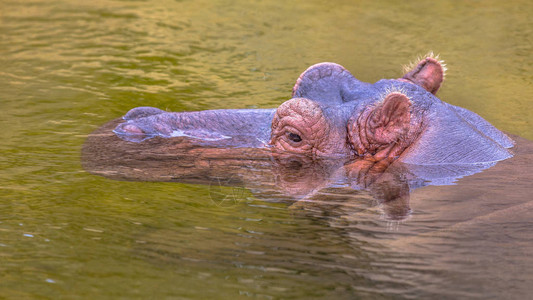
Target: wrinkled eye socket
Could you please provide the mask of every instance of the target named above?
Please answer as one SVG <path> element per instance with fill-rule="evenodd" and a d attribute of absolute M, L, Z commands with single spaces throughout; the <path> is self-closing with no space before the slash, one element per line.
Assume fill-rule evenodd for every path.
<path fill-rule="evenodd" d="M 295 133 L 289 132 L 287 134 L 288 139 L 292 141 L 297 143 L 302 141 L 302 139 L 300 135 Z"/>
<path fill-rule="evenodd" d="M 269 143 L 277 149 L 298 153 L 310 153 L 320 146 L 321 140 L 319 137 L 325 136 L 324 133 L 328 126 L 323 114 L 323 112 L 319 104 L 315 101 L 303 98 L 294 98 L 285 102 L 278 107 L 272 121 L 271 132 L 271 139 Z"/>

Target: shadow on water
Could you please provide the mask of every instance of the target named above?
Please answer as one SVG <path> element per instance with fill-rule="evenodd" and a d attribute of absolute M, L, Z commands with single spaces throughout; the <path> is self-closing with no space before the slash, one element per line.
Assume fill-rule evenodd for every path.
<path fill-rule="evenodd" d="M 514 284 L 516 277 L 510 270 L 523 269 L 521 274 L 527 278 L 533 274 L 523 267 L 529 264 L 523 253 L 531 249 L 531 243 L 523 241 L 532 235 L 527 231 L 518 234 L 513 227 L 526 225 L 533 209 L 528 193 L 532 179 L 533 142 L 515 136 L 514 157 L 496 164 L 466 165 L 413 166 L 397 162 L 376 164 L 363 160 L 316 160 L 294 155 L 273 155 L 268 149 L 236 148 L 205 148 L 186 138 L 156 138 L 137 143 L 121 140 L 111 131 L 122 120 L 114 120 L 100 127 L 87 138 L 82 151 L 82 165 L 90 173 L 115 180 L 176 182 L 209 185 L 209 200 L 220 206 L 245 202 L 250 192 L 256 200 L 282 204 L 296 215 L 318 224 L 301 233 L 284 230 L 282 237 L 279 232 L 247 233 L 206 230 L 199 230 L 189 237 L 191 245 L 184 245 L 182 236 L 166 229 L 158 230 L 141 238 L 149 243 L 136 248 L 136 254 L 157 264 L 190 265 L 206 264 L 215 272 L 225 272 L 228 264 L 247 269 L 251 276 L 254 268 L 280 275 L 294 283 L 302 281 L 306 285 L 324 276 L 335 278 L 337 283 L 355 288 L 358 295 L 402 295 L 479 296 L 487 294 L 504 296 L 503 289 Z M 331 241 L 330 233 L 343 240 L 345 245 L 320 244 L 320 240 Z M 524 264 L 493 261 L 495 255 L 505 255 L 508 260 L 521 260 Z M 472 285 L 482 286 L 493 280 L 499 281 L 492 287 L 482 287 L 472 291 Z M 518 285 L 514 295 L 527 293 L 527 285 Z M 327 253 L 328 261 L 321 261 L 316 253 Z M 264 254 L 274 249 L 275 257 L 288 257 L 282 260 Z M 383 230 L 378 222 L 389 223 Z M 514 248 L 501 247 L 510 242 Z M 299 239 L 298 234 L 305 234 L 307 238 Z M 328 286 L 329 281 L 315 283 Z M 243 244 L 250 248 L 242 253 Z M 346 295 L 346 291 L 339 291 L 338 295 Z M 302 254 L 294 258 L 294 251 Z M 256 261 L 260 253 L 262 261 Z"/>
<path fill-rule="evenodd" d="M 257 199 L 268 201 L 283 201 L 296 202 L 295 205 L 324 205 L 324 210 L 331 211 L 331 203 L 340 195 L 347 201 L 353 200 L 349 196 L 357 197 L 362 193 L 367 193 L 381 207 L 386 218 L 392 220 L 403 220 L 410 215 L 410 195 L 415 189 L 426 186 L 443 186 L 454 185 L 458 179 L 478 173 L 496 165 L 496 162 L 479 164 L 445 165 L 410 165 L 395 161 L 386 161 L 374 162 L 366 160 L 330 159 L 312 159 L 308 157 L 289 154 L 274 154 L 267 148 L 225 148 L 203 147 L 188 138 L 156 138 L 139 143 L 128 142 L 120 139 L 111 131 L 121 120 L 109 122 L 91 134 L 85 143 L 82 154 L 83 165 L 86 170 L 94 174 L 117 180 L 177 182 L 210 185 L 210 198 L 215 202 L 238 201 L 242 195 L 242 189 L 249 189 Z M 520 144 L 513 150 L 518 151 L 518 157 L 507 162 L 500 162 L 492 172 L 500 172 L 501 176 L 493 179 L 503 183 L 510 178 L 507 174 L 520 172 L 521 167 L 528 169 L 523 156 L 530 157 L 533 148 L 529 141 L 518 138 Z M 234 187 L 230 192 L 225 193 L 220 189 L 225 186 Z M 462 185 L 451 187 L 451 190 L 460 190 Z"/>

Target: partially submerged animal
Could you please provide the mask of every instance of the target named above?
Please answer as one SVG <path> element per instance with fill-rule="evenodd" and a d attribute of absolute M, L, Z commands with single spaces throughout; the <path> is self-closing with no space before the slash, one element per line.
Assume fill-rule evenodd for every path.
<path fill-rule="evenodd" d="M 334 63 L 322 63 L 314 65 L 301 74 L 294 86 L 291 99 L 283 103 L 276 109 L 231 109 L 188 112 L 168 112 L 152 107 L 140 107 L 130 110 L 123 118 L 125 122 L 117 126 L 114 131 L 119 137 L 128 141 L 140 142 L 157 136 L 165 138 L 187 136 L 203 145 L 214 147 L 226 147 L 269 148 L 278 153 L 295 153 L 313 157 L 333 157 L 364 158 L 372 161 L 397 160 L 410 164 L 425 165 L 485 163 L 498 161 L 513 157 L 509 150 L 515 142 L 478 115 L 466 109 L 445 103 L 435 96 L 444 79 L 445 68 L 442 62 L 432 55 L 428 55 L 406 70 L 405 74 L 399 79 L 383 79 L 373 84 L 361 82 L 342 66 Z"/>

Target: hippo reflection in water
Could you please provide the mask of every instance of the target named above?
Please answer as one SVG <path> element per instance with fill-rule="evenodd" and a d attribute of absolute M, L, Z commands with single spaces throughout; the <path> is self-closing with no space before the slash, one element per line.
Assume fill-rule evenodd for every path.
<path fill-rule="evenodd" d="M 89 136 L 83 150 L 84 167 L 93 173 L 116 179 L 184 182 L 212 184 L 216 178 L 216 184 L 247 187 L 257 197 L 272 200 L 275 193 L 281 194 L 281 199 L 316 200 L 316 195 L 333 186 L 338 192 L 327 193 L 326 200 L 336 194 L 345 195 L 366 189 L 383 207 L 387 217 L 400 220 L 409 214 L 409 194 L 412 189 L 431 184 L 436 185 L 451 184 L 458 178 L 476 173 L 512 156 L 508 149 L 515 144 L 511 139 L 473 112 L 443 102 L 434 96 L 443 82 L 445 69 L 442 62 L 432 55 L 428 55 L 406 70 L 405 75 L 400 79 L 381 80 L 373 84 L 360 82 L 341 66 L 333 63 L 323 63 L 312 66 L 299 77 L 293 89 L 292 98 L 275 109 L 233 109 L 175 113 L 149 107 L 141 107 L 130 110 L 122 119 L 110 122 Z"/>

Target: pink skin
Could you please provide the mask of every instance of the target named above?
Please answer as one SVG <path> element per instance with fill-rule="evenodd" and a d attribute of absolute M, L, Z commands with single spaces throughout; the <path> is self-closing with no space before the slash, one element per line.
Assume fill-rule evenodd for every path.
<path fill-rule="evenodd" d="M 313 156 L 331 156 L 352 154 L 374 161 L 380 161 L 386 158 L 396 158 L 415 141 L 424 128 L 424 119 L 421 115 L 412 112 L 412 103 L 409 98 L 400 92 L 390 92 L 381 102 L 367 106 L 359 113 L 354 114 L 347 122 L 345 128 L 337 131 L 328 121 L 323 112 L 319 103 L 305 98 L 294 98 L 282 104 L 277 110 L 272 123 L 272 131 L 270 143 L 274 149 Z M 439 61 L 431 57 L 425 57 L 415 67 L 398 80 L 420 86 L 434 94 L 440 87 L 444 78 L 444 69 Z M 339 82 L 352 75 L 341 66 L 325 63 L 321 63 L 310 68 L 300 76 L 293 90 L 293 95 L 298 96 L 302 93 L 300 89 L 305 89 L 310 94 L 314 93 L 309 82 L 319 82 L 334 76 Z M 324 70 L 323 66 L 329 67 Z"/>
<path fill-rule="evenodd" d="M 272 128 L 270 144 L 274 149 L 289 152 L 308 155 L 315 157 L 328 156 L 346 156 L 348 151 L 344 144 L 339 142 L 343 134 L 342 129 L 333 126 L 325 116 L 319 104 L 314 101 L 303 98 L 294 98 L 285 102 L 277 109 L 272 122 Z"/>
<path fill-rule="evenodd" d="M 445 70 L 442 64 L 436 59 L 432 57 L 426 57 L 419 62 L 412 70 L 408 72 L 401 78 L 399 80 L 412 83 L 420 86 L 424 88 L 433 94 L 436 94 L 442 83 L 444 79 L 444 75 Z"/>
<path fill-rule="evenodd" d="M 405 149 L 411 145 L 423 129 L 423 122 L 411 113 L 411 101 L 405 95 L 395 92 L 387 95 L 383 102 L 375 106 L 368 107 L 358 116 L 352 117 L 348 122 L 348 138 L 353 148 L 358 155 L 374 161 L 380 161 L 386 158 L 397 158 Z"/>

